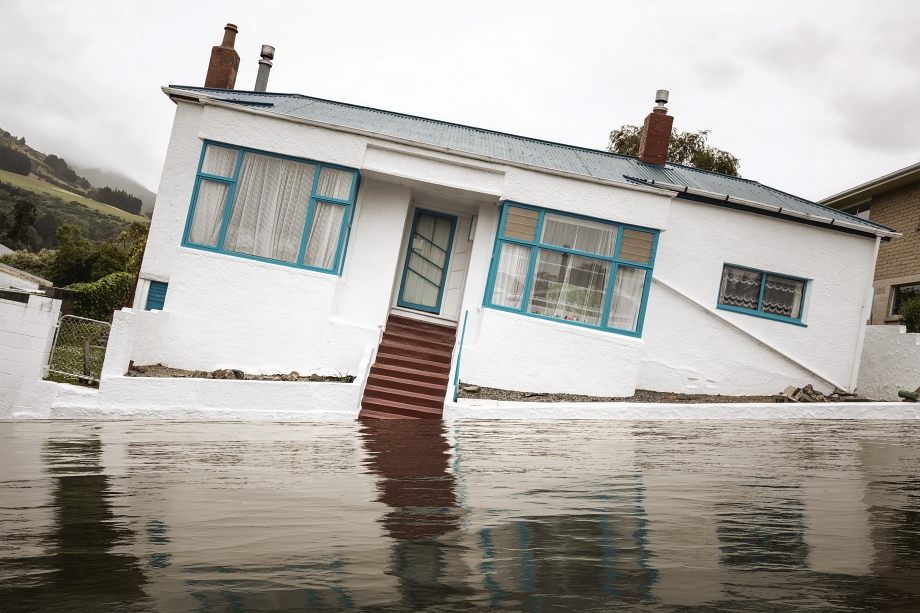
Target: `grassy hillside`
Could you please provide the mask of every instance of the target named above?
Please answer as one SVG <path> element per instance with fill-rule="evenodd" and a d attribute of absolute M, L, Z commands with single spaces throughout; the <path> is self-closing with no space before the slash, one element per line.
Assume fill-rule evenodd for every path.
<path fill-rule="evenodd" d="M 137 221 L 146 223 L 150 220 L 145 217 L 131 214 L 109 205 L 98 202 L 87 197 L 55 186 L 40 180 L 0 170 L 0 181 L 4 182 L 29 191 L 58 198 L 65 202 L 75 201 L 93 211 L 116 217 L 126 222 Z"/>

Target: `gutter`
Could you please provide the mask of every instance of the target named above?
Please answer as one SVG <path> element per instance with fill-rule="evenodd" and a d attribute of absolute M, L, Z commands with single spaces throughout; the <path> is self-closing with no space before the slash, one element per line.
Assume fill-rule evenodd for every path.
<path fill-rule="evenodd" d="M 562 177 L 672 198 L 677 194 L 671 190 L 644 186 L 626 181 L 618 181 L 574 173 L 511 161 L 430 144 L 359 129 L 286 115 L 257 108 L 250 108 L 247 103 L 240 104 L 216 99 L 207 96 L 192 94 L 185 90 L 179 90 L 162 85 L 161 90 L 174 101 L 180 101 L 204 106 L 208 105 L 240 111 L 336 131 L 363 136 L 374 140 L 385 141 L 477 160 L 508 167 L 514 167 Z"/>

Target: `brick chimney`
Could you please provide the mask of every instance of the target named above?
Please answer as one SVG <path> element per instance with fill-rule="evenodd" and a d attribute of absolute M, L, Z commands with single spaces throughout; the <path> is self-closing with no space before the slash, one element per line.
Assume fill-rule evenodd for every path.
<path fill-rule="evenodd" d="M 233 89 L 240 61 L 240 57 L 234 49 L 235 38 L 238 31 L 237 27 L 233 24 L 228 23 L 225 27 L 225 32 L 221 45 L 212 47 L 210 61 L 204 86 L 210 88 Z"/>
<path fill-rule="evenodd" d="M 667 159 L 673 121 L 674 117 L 667 115 L 667 109 L 664 105 L 668 100 L 669 91 L 665 90 L 657 90 L 655 100 L 657 105 L 646 118 L 642 129 L 639 153 L 639 159 L 643 162 L 651 164 L 664 165 Z"/>

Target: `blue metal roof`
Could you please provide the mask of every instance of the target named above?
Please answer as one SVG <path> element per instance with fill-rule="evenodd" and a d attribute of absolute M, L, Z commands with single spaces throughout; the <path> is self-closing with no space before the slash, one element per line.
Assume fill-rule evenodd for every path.
<path fill-rule="evenodd" d="M 669 163 L 663 166 L 642 163 L 637 158 L 472 127 L 463 125 L 294 94 L 241 91 L 170 85 L 172 89 L 190 92 L 199 96 L 278 114 L 440 147 L 484 157 L 602 179 L 670 189 L 684 188 L 706 192 L 696 196 L 710 196 L 709 200 L 739 199 L 847 224 L 851 229 L 863 228 L 872 235 L 878 230 L 893 232 L 891 228 L 773 189 L 758 182 Z"/>

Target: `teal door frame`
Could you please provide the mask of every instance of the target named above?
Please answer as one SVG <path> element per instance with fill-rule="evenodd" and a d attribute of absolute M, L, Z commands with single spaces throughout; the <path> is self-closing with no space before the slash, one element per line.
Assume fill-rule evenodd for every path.
<path fill-rule="evenodd" d="M 457 217 L 450 215 L 417 208 L 414 215 L 405 258 L 398 295 L 397 306 L 406 308 L 434 313 L 440 313 L 441 304 L 449 271 L 450 258 L 457 225 Z M 413 245 L 416 237 L 419 218 L 421 214 L 450 219 L 451 223 L 450 237 L 442 271 L 442 277 L 439 285 L 437 305 L 433 307 L 405 302 L 402 298 L 408 271 L 410 258 L 413 252 Z M 427 241 L 424 236 L 420 238 Z M 438 266 L 432 262 L 431 265 Z M 441 249 L 436 244 L 436 248 Z"/>

